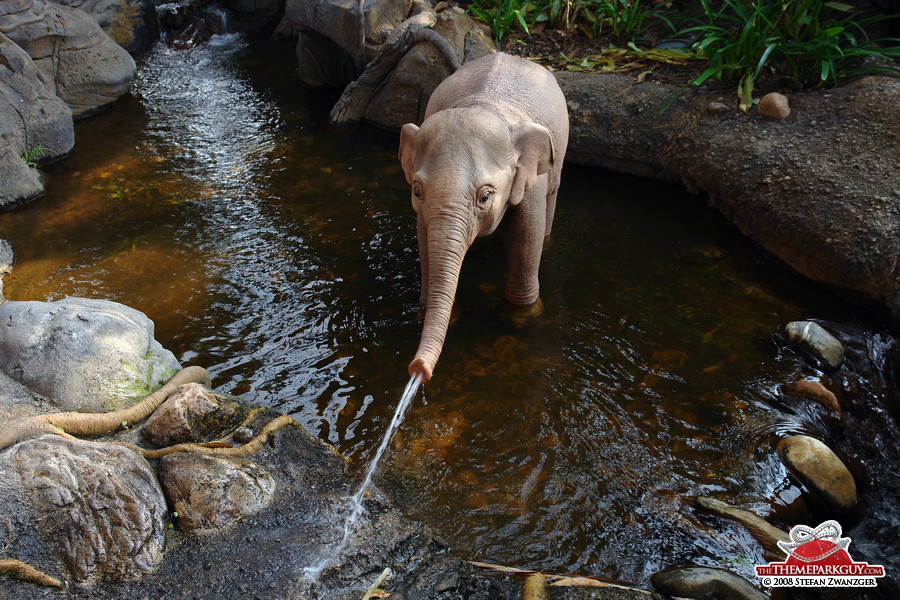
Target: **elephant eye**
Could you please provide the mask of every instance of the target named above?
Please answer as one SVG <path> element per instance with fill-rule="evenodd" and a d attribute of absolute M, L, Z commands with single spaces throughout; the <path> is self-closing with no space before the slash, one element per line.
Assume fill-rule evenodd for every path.
<path fill-rule="evenodd" d="M 484 208 L 488 203 L 493 195 L 494 191 L 490 186 L 485 186 L 478 191 L 478 195 L 476 201 L 479 208 Z"/>
<path fill-rule="evenodd" d="M 424 193 L 420 184 L 414 182 L 412 190 L 414 196 L 417 200 L 422 201 L 424 197 Z"/>

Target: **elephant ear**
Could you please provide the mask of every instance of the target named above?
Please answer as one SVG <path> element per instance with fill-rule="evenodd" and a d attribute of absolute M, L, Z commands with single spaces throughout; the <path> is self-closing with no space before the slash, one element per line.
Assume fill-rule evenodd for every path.
<path fill-rule="evenodd" d="M 401 130 L 399 150 L 398 154 L 407 182 L 412 186 L 412 179 L 415 167 L 415 157 L 416 139 L 419 127 L 412 123 L 408 123 L 403 126 Z"/>
<path fill-rule="evenodd" d="M 538 176 L 549 171 L 555 159 L 555 150 L 549 129 L 537 123 L 531 122 L 523 122 L 510 125 L 510 137 L 518 156 L 515 169 L 515 174 L 509 200 L 510 205 L 515 205 L 523 200 L 525 192 L 537 183 Z"/>

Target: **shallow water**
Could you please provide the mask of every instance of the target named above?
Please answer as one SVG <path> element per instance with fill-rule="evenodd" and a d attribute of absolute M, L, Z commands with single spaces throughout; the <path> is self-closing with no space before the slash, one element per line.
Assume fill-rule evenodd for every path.
<path fill-rule="evenodd" d="M 458 299 L 463 316 L 451 330 L 434 378 L 418 393 L 384 460 L 377 483 L 406 502 L 466 558 L 558 572 L 579 572 L 642 582 L 660 568 L 686 562 L 733 568 L 749 577 L 762 552 L 744 531 L 696 514 L 684 497 L 708 493 L 764 514 L 789 510 L 798 493 L 772 450 L 778 434 L 806 431 L 827 438 L 818 407 L 787 407 L 776 398 L 775 386 L 814 372 L 775 339 L 787 321 L 811 317 L 853 323 L 868 319 L 850 305 L 782 270 L 694 198 L 674 188 L 569 165 L 564 172 L 554 232 L 542 265 L 542 295 L 547 312 L 537 325 L 517 331 L 501 323 L 494 309 L 503 292 L 503 248 L 489 240 L 475 245 L 466 259 Z M 140 309 L 156 322 L 158 339 L 184 363 L 207 366 L 217 387 L 287 412 L 351 459 L 353 472 L 361 478 L 394 412 L 420 331 L 418 255 L 409 192 L 396 158 L 397 135 L 372 129 L 335 130 L 326 126 L 328 99 L 302 92 L 290 78 L 293 50 L 279 45 L 251 47 L 238 36 L 215 36 L 211 42 L 185 51 L 159 46 L 142 59 L 131 97 L 76 127 L 77 145 L 72 157 L 50 168 L 47 196 L 0 216 L 0 236 L 12 242 L 18 261 L 4 287 L 9 300 L 57 299 L 70 295 L 112 299 Z"/>

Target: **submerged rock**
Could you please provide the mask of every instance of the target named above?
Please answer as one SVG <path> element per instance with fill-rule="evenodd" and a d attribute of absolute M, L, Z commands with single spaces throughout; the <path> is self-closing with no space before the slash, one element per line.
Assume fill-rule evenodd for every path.
<path fill-rule="evenodd" d="M 0 455 L 0 497 L 18 496 L 19 500 L 3 502 L 0 514 L 14 524 L 19 519 L 4 512 L 17 506 L 29 506 L 29 511 L 38 516 L 34 526 L 38 529 L 46 547 L 46 554 L 64 565 L 70 576 L 82 584 L 92 584 L 102 580 L 132 580 L 154 571 L 162 558 L 165 541 L 166 506 L 161 489 L 146 460 L 135 451 L 115 445 L 76 441 L 52 435 L 47 435 L 15 445 Z"/>
<path fill-rule="evenodd" d="M 844 464 L 827 445 L 817 439 L 801 435 L 787 437 L 780 441 L 777 446 L 779 455 L 786 466 L 820 500 L 824 502 L 828 509 L 839 515 L 846 513 L 855 507 L 857 500 L 857 492 L 854 478 Z"/>
<path fill-rule="evenodd" d="M 128 53 L 105 34 L 95 20 L 80 10 L 43 0 L 7 0 L 0 5 L 0 30 L 30 55 L 56 94 L 69 105 L 75 117 L 83 116 L 111 103 L 127 92 L 136 70 L 135 62 Z"/>
<path fill-rule="evenodd" d="M 670 596 L 700 600 L 714 600 L 718 599 L 741 600 L 768 600 L 768 596 L 741 577 L 724 569 L 688 566 L 670 568 L 655 574 L 651 578 L 651 582 L 657 589 Z"/>
<path fill-rule="evenodd" d="M 833 336 L 817 323 L 809 321 L 796 321 L 788 324 L 784 331 L 785 338 L 792 344 L 807 352 L 827 370 L 837 370 L 843 362 L 844 352 L 842 344 Z"/>
<path fill-rule="evenodd" d="M 7 375 L 49 399 L 61 409 L 101 412 L 127 407 L 158 388 L 180 368 L 175 356 L 154 340 L 154 323 L 141 312 L 111 301 L 76 298 L 68 298 L 57 302 L 13 301 L 0 305 L 0 367 Z"/>

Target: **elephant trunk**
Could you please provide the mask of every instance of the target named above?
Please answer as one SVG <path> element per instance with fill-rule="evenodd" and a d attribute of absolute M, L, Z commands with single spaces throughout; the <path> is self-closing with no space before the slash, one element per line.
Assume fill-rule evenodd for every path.
<path fill-rule="evenodd" d="M 428 236 L 428 276 L 426 294 L 426 310 L 420 342 L 416 353 L 408 369 L 410 375 L 421 373 L 424 381 L 429 381 L 442 350 L 449 324 L 460 272 L 464 257 L 468 246 L 465 234 L 448 235 L 431 227 Z"/>

